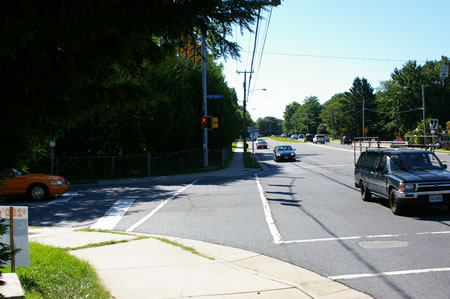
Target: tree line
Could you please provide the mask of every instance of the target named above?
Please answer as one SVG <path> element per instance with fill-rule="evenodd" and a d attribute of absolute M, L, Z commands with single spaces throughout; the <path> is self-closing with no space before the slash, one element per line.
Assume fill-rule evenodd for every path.
<path fill-rule="evenodd" d="M 239 135 L 242 113 L 238 108 L 235 92 L 226 86 L 221 67 L 214 62 L 219 56 L 239 57 L 239 45 L 227 39 L 236 23 L 243 30 L 249 30 L 259 14 L 270 2 L 238 0 L 234 1 L 212 0 L 181 1 L 163 0 L 132 2 L 124 0 L 84 2 L 56 1 L 44 2 L 30 1 L 4 1 L 0 14 L 2 29 L 0 33 L 0 58 L 2 78 L 2 102 L 0 112 L 0 138 L 2 142 L 0 149 L 0 172 L 12 167 L 25 168 L 31 161 L 50 155 L 49 141 L 56 141 L 57 155 L 122 155 L 146 151 L 156 153 L 201 146 L 201 83 L 200 66 L 187 61 L 178 54 L 178 48 L 199 42 L 203 33 L 206 33 L 208 48 L 208 93 L 224 94 L 224 99 L 208 103 L 208 114 L 219 117 L 219 129 L 209 133 L 211 147 L 219 147 L 229 143 Z"/>
<path fill-rule="evenodd" d="M 375 90 L 365 78 L 355 78 L 349 91 L 333 95 L 329 100 L 322 105 L 317 97 L 313 96 L 305 98 L 302 104 L 295 101 L 285 106 L 283 125 L 283 133 L 313 133 L 326 134 L 338 136 L 363 136 L 363 129 L 367 130 L 366 136 L 379 137 L 386 140 L 416 135 L 424 135 L 423 126 L 423 111 L 421 87 L 424 86 L 425 109 L 426 115 L 426 135 L 430 135 L 429 126 L 429 119 L 439 119 L 439 128 L 437 133 L 445 132 L 450 133 L 450 82 L 443 82 L 439 77 L 439 66 L 449 64 L 449 59 L 443 56 L 440 61 L 427 61 L 424 65 L 420 65 L 415 61 L 408 61 L 399 69 L 395 68 L 389 80 L 382 82 L 380 89 Z"/>

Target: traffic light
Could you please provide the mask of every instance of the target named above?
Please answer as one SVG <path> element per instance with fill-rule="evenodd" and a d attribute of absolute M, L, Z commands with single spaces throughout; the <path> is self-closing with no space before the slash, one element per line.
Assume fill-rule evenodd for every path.
<path fill-rule="evenodd" d="M 203 129 L 208 128 L 209 120 L 208 122 L 208 117 L 204 116 L 201 119 L 201 128 Z"/>
<path fill-rule="evenodd" d="M 194 50 L 193 52 L 194 47 L 192 45 L 188 45 L 186 49 L 185 50 L 186 53 L 185 54 L 186 60 L 190 60 L 194 55 Z"/>
<path fill-rule="evenodd" d="M 218 121 L 218 117 L 210 117 L 210 128 L 213 129 L 218 128 L 219 123 Z"/>
<path fill-rule="evenodd" d="M 189 44 L 184 48 L 180 48 L 178 49 L 180 56 L 183 52 L 186 60 L 187 61 L 192 60 L 195 64 L 201 61 L 201 49 L 200 51 L 201 45 L 199 44 L 197 44 L 193 45 Z"/>
<path fill-rule="evenodd" d="M 218 123 L 219 125 L 218 118 L 219 117 L 203 116 L 201 119 L 201 128 L 204 129 L 213 129 L 218 128 Z"/>
<path fill-rule="evenodd" d="M 200 44 L 196 44 L 194 47 L 194 52 L 193 50 L 194 54 L 193 59 L 194 64 L 195 64 L 201 61 L 201 46 Z"/>

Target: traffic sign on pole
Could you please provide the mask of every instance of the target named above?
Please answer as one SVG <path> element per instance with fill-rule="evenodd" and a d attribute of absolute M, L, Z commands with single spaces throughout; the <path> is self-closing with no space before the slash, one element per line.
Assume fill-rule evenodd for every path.
<path fill-rule="evenodd" d="M 440 73 L 439 77 L 442 78 L 447 78 L 449 75 L 449 66 L 447 65 L 441 65 L 440 68 Z"/>
<path fill-rule="evenodd" d="M 434 131 L 438 130 L 438 119 L 430 119 L 430 130 L 434 130 Z"/>

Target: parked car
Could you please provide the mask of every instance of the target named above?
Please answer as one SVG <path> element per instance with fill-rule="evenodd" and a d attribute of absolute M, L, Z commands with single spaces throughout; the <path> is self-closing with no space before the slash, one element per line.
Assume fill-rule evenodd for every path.
<path fill-rule="evenodd" d="M 281 133 L 281 138 L 287 138 L 287 135 L 283 133 L 282 135 Z"/>
<path fill-rule="evenodd" d="M 273 153 L 273 160 L 277 162 L 280 161 L 296 161 L 296 157 L 295 150 L 289 145 L 279 145 L 274 148 Z"/>
<path fill-rule="evenodd" d="M 306 134 L 305 137 L 304 141 L 306 142 L 310 141 L 313 142 L 314 135 L 312 134 Z"/>
<path fill-rule="evenodd" d="M 313 141 L 314 144 L 320 143 L 323 144 L 325 143 L 325 139 L 323 135 L 318 135 L 318 134 L 314 136 Z"/>
<path fill-rule="evenodd" d="M 447 171 L 447 165 L 443 164 L 433 152 L 422 150 L 392 149 L 368 149 L 366 152 L 362 152 L 356 164 L 354 172 L 355 186 L 360 189 L 362 201 L 370 201 L 373 194 L 388 199 L 390 208 L 394 214 L 401 214 L 407 206 L 418 205 L 446 205 L 450 210 L 450 172 Z"/>
<path fill-rule="evenodd" d="M 28 173 L 22 172 L 12 169 L 11 172 L 7 175 L 0 173 L 0 195 L 5 196 L 21 196 L 25 195 L 34 200 L 40 200 L 45 199 L 49 196 L 52 196 L 62 194 L 66 192 L 70 189 L 70 184 L 68 180 L 61 176 L 46 174 Z"/>
<path fill-rule="evenodd" d="M 407 146 L 407 142 L 406 142 L 402 139 L 401 138 L 397 138 L 392 141 L 391 147 L 396 148 L 401 147 L 405 147 Z"/>
<path fill-rule="evenodd" d="M 352 139 L 348 136 L 344 136 L 341 138 L 341 142 L 340 140 L 341 145 L 349 144 L 350 146 L 352 143 Z"/>
<path fill-rule="evenodd" d="M 304 139 L 304 135 L 303 134 L 299 134 L 298 137 L 300 139 Z"/>
<path fill-rule="evenodd" d="M 267 141 L 264 139 L 260 138 L 259 137 L 256 143 L 257 150 L 258 149 L 267 149 L 268 147 Z"/>
<path fill-rule="evenodd" d="M 292 134 L 290 138 L 294 140 L 297 140 L 298 139 L 298 135 L 293 134 L 293 136 Z"/>

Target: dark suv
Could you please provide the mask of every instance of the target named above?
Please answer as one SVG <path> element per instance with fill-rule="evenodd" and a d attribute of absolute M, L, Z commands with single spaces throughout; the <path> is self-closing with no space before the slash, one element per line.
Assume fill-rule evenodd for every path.
<path fill-rule="evenodd" d="M 378 149 L 368 149 L 367 151 L 362 152 L 356 164 L 354 174 L 355 182 L 355 186 L 361 190 L 361 197 L 363 201 L 370 201 L 372 194 L 387 198 L 391 209 L 394 214 L 401 214 L 405 206 L 419 204 L 429 205 L 433 204 L 442 205 L 446 205 L 450 211 L 450 172 L 446 171 L 447 166 L 442 163 L 435 154 L 429 151 L 420 150 Z"/>
<path fill-rule="evenodd" d="M 352 139 L 348 136 L 344 136 L 341 138 L 341 142 L 340 142 L 342 145 L 349 144 L 351 145 L 352 143 Z"/>
<path fill-rule="evenodd" d="M 305 137 L 304 141 L 306 142 L 311 141 L 309 142 L 313 142 L 314 135 L 312 134 L 306 134 Z"/>

